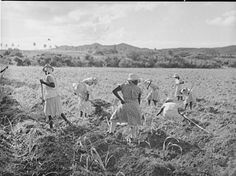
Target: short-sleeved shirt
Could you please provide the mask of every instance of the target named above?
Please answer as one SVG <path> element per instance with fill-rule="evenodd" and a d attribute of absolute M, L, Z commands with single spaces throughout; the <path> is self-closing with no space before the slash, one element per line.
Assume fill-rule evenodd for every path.
<path fill-rule="evenodd" d="M 164 117 L 168 116 L 169 117 L 174 117 L 179 115 L 178 111 L 178 107 L 179 107 L 177 103 L 171 102 L 167 102 L 169 103 L 164 103 L 162 107 L 164 107 L 163 114 Z"/>
<path fill-rule="evenodd" d="M 180 91 L 182 88 L 183 81 L 180 79 L 175 79 L 175 80 L 176 94 L 175 92 L 176 96 L 181 95 Z"/>
<path fill-rule="evenodd" d="M 53 87 L 45 86 L 45 91 L 46 89 L 45 94 L 45 99 L 47 99 L 55 97 L 59 95 L 58 88 L 58 86 L 56 80 L 52 74 L 48 74 L 46 78 L 47 82 L 54 83 L 55 85 L 55 87 Z"/>
<path fill-rule="evenodd" d="M 138 101 L 139 94 L 142 94 L 142 92 L 141 88 L 134 84 L 129 82 L 126 82 L 120 85 L 122 94 L 123 96 L 124 101 L 127 102 Z"/>
<path fill-rule="evenodd" d="M 153 90 L 159 89 L 157 85 L 153 83 L 151 83 L 150 86 L 152 89 Z"/>
<path fill-rule="evenodd" d="M 87 98 L 87 94 L 89 94 L 89 91 L 87 86 L 86 83 L 82 82 L 79 82 L 77 86 L 76 87 L 75 91 L 78 96 L 83 99 L 86 99 Z"/>

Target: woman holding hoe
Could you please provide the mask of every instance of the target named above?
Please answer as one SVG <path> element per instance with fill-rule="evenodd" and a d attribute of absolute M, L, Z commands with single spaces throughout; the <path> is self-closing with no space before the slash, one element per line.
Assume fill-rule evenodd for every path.
<path fill-rule="evenodd" d="M 58 87 L 57 82 L 55 78 L 52 73 L 54 70 L 54 69 L 51 65 L 47 64 L 43 67 L 43 70 L 46 76 L 46 81 L 45 81 L 42 79 L 40 79 L 40 81 L 41 85 L 45 84 L 45 96 L 43 97 L 42 98 L 44 104 L 44 101 L 45 101 L 44 110 L 45 115 L 47 116 L 49 120 L 49 124 L 51 129 L 53 128 L 53 122 L 52 117 L 60 115 L 70 126 L 71 124 L 66 118 L 63 112 L 62 111 L 62 106 L 59 93 L 58 91 Z M 45 100 L 44 99 L 43 98 L 45 98 Z M 43 92 L 43 89 L 42 90 Z"/>

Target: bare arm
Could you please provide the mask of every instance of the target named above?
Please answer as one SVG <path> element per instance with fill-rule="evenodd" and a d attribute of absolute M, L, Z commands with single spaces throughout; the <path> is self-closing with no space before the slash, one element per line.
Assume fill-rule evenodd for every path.
<path fill-rule="evenodd" d="M 41 84 L 45 84 L 47 86 L 54 88 L 55 87 L 55 83 L 49 78 L 49 75 L 46 80 L 46 82 L 41 79 L 40 80 Z"/>
<path fill-rule="evenodd" d="M 89 92 L 87 92 L 86 96 L 87 94 L 86 101 L 90 100 L 89 99 Z"/>
<path fill-rule="evenodd" d="M 141 92 L 138 96 L 138 101 L 140 105 L 141 102 Z"/>
<path fill-rule="evenodd" d="M 121 92 L 121 87 L 119 86 L 115 88 L 112 92 L 121 102 L 123 105 L 125 103 L 123 99 L 122 99 L 118 93 L 120 90 Z"/>

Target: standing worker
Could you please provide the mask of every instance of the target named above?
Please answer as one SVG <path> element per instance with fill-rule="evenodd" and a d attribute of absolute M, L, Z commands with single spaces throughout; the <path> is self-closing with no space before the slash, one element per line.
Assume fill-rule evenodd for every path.
<path fill-rule="evenodd" d="M 121 103 L 113 114 L 110 120 L 110 125 L 109 132 L 110 134 L 114 133 L 117 123 L 124 123 L 122 122 L 128 123 L 128 124 L 131 129 L 131 139 L 133 139 L 137 137 L 138 125 L 141 125 L 141 110 L 140 106 L 141 100 L 141 96 L 142 92 L 140 87 L 138 85 L 140 78 L 135 74 L 130 73 L 127 82 L 126 82 L 122 84 L 117 87 L 112 91 L 115 96 L 121 101 Z M 122 99 L 121 96 L 117 93 L 119 92 L 123 93 L 122 94 Z"/>
<path fill-rule="evenodd" d="M 154 82 L 150 79 L 146 80 L 145 79 L 144 83 L 147 87 L 148 90 L 150 86 L 151 90 L 152 88 L 151 93 L 150 91 L 146 99 L 148 100 L 148 105 L 150 105 L 152 100 L 155 106 L 156 106 L 157 103 L 159 99 L 159 95 L 158 91 L 159 89 L 157 85 L 153 83 Z"/>
<path fill-rule="evenodd" d="M 179 75 L 175 73 L 173 76 L 174 79 L 175 77 L 175 86 L 174 84 L 175 92 L 175 97 L 176 97 L 178 101 L 183 100 L 183 97 L 181 93 L 182 86 L 184 83 L 184 82 L 182 79 L 181 80 Z"/>
<path fill-rule="evenodd" d="M 43 70 L 46 76 L 46 81 L 45 81 L 42 79 L 40 79 L 40 83 L 45 85 L 45 100 L 43 98 L 43 102 L 45 101 L 44 110 L 45 115 L 47 116 L 49 120 L 49 124 L 51 129 L 53 128 L 53 120 L 52 118 L 60 115 L 70 126 L 71 124 L 66 118 L 63 112 L 62 111 L 62 106 L 59 93 L 58 91 L 58 87 L 57 82 L 55 78 L 52 73 L 54 70 L 54 69 L 50 64 L 46 64 L 43 68 Z"/>
<path fill-rule="evenodd" d="M 189 105 L 190 109 L 191 111 L 193 106 L 193 105 L 196 101 L 196 100 L 192 92 L 192 89 L 187 88 L 183 88 L 181 91 L 181 92 L 185 98 L 184 99 L 184 103 L 185 109 L 184 107 L 185 111 Z"/>

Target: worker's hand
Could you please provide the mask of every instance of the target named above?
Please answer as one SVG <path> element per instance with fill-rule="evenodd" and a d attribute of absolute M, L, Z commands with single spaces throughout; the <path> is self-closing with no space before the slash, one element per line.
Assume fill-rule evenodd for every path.
<path fill-rule="evenodd" d="M 40 79 L 40 83 L 43 84 L 44 83 L 43 79 Z"/>
<path fill-rule="evenodd" d="M 125 104 L 125 101 L 123 100 L 121 100 L 121 104 Z"/>
<path fill-rule="evenodd" d="M 42 101 L 41 104 L 44 104 L 45 102 L 46 101 L 42 98 L 41 97 Z"/>

